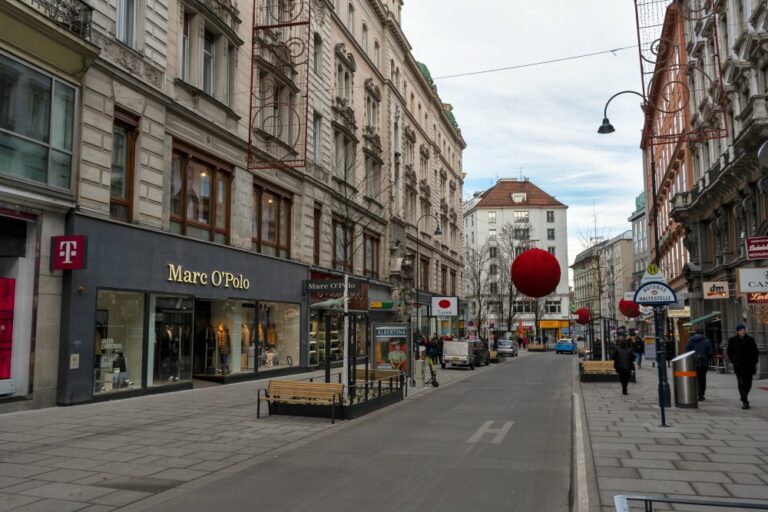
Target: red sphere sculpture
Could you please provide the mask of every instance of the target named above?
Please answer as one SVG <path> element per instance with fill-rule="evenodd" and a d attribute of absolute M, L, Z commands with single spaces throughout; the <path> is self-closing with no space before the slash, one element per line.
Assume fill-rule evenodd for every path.
<path fill-rule="evenodd" d="M 511 266 L 511 279 L 518 290 L 527 297 L 538 298 L 548 295 L 554 291 L 559 283 L 561 272 L 560 266 L 556 258 L 548 252 L 540 249 L 529 249 L 516 257 Z"/>
<path fill-rule="evenodd" d="M 584 307 L 578 309 L 575 313 L 578 317 L 576 322 L 582 325 L 584 325 L 590 322 L 592 318 L 591 317 L 591 313 L 589 309 Z"/>
<path fill-rule="evenodd" d="M 640 306 L 632 301 L 622 299 L 619 302 L 619 309 L 621 313 L 625 316 L 629 318 L 635 318 L 641 314 L 640 310 Z"/>

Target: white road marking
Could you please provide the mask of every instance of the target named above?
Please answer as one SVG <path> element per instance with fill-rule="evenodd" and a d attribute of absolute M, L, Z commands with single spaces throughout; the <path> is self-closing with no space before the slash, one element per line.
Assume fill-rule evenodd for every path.
<path fill-rule="evenodd" d="M 586 459 L 584 447 L 584 435 L 582 422 L 580 398 L 578 394 L 574 392 L 574 410 L 575 426 L 574 441 L 576 445 L 576 472 L 577 494 L 577 512 L 589 512 L 589 504 L 587 482 L 587 476 Z"/>
<path fill-rule="evenodd" d="M 505 421 L 501 428 L 491 428 L 494 423 L 494 420 L 488 420 L 466 441 L 469 443 L 476 443 L 486 434 L 496 434 L 491 444 L 500 444 L 508 433 L 515 421 Z"/>

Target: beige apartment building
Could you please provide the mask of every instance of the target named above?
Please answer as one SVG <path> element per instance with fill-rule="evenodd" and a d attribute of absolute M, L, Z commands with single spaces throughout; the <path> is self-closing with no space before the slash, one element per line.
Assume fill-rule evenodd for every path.
<path fill-rule="evenodd" d="M 426 257 L 421 290 L 458 294 L 461 238 L 456 216 L 461 195 L 461 153 L 465 145 L 449 109 L 442 104 L 425 68 L 418 65 L 400 28 L 400 2 L 307 0 L 288 4 L 271 0 L 117 0 L 90 2 L 67 0 L 59 11 L 49 11 L 28 0 L 11 0 L 0 5 L 0 15 L 44 34 L 33 41 L 19 31 L 0 44 L 0 98 L 4 98 L 0 170 L 0 229 L 13 235 L 12 264 L 0 266 L 0 283 L 13 300 L 3 302 L 0 319 L 14 334 L 0 340 L 0 410 L 70 404 L 191 388 L 198 379 L 223 383 L 280 374 L 340 361 L 343 326 L 340 316 L 317 317 L 309 304 L 322 298 L 305 292 L 304 282 L 353 276 L 359 284 L 350 302 L 349 338 L 357 355 L 367 354 L 369 321 L 409 320 L 413 299 L 414 259 L 419 252 Z M 416 147 L 428 164 L 416 191 L 423 212 L 417 217 L 405 215 L 405 196 Z M 8 105 L 26 108 L 41 95 L 53 105 L 50 118 L 24 124 Z M 53 270 L 50 260 L 76 251 L 82 260 Z M 432 234 L 439 220 L 443 236 L 418 238 L 416 228 Z M 29 167 L 30 147 L 42 155 L 36 167 Z"/>

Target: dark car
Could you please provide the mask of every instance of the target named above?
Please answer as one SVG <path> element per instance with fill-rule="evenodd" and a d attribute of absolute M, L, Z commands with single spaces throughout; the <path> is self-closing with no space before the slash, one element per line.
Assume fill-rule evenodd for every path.
<path fill-rule="evenodd" d="M 500 356 L 515 357 L 518 355 L 518 348 L 514 340 L 510 339 L 498 339 L 497 342 L 497 352 Z"/>
<path fill-rule="evenodd" d="M 473 340 L 469 340 L 470 345 L 472 353 L 474 356 L 474 366 L 477 367 L 483 365 L 490 365 L 490 351 L 488 345 L 484 341 L 477 339 Z"/>

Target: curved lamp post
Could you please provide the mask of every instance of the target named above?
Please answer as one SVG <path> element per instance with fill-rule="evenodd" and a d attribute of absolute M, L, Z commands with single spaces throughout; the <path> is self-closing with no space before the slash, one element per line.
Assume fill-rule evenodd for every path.
<path fill-rule="evenodd" d="M 661 426 L 666 426 L 665 415 L 665 408 L 671 405 L 671 394 L 666 371 L 666 344 L 662 334 L 663 328 L 663 306 L 653 306 L 657 356 L 658 376 L 658 393 L 661 416 Z M 652 216 L 654 227 L 654 263 L 659 266 L 658 226 L 657 195 L 656 185 L 655 162 L 653 151 L 651 151 L 650 166 L 652 186 L 652 199 L 653 203 Z M 596 133 L 609 134 L 615 132 L 615 128 L 611 124 L 607 116 L 607 108 L 611 101 L 618 96 L 624 94 L 633 94 L 639 96 L 643 101 L 643 110 L 647 111 L 647 107 L 653 107 L 642 93 L 626 90 L 617 93 L 610 97 L 606 103 L 604 109 L 603 121 Z"/>
<path fill-rule="evenodd" d="M 428 213 L 421 216 L 416 223 L 416 235 L 417 249 L 416 253 L 415 294 L 414 302 L 417 308 L 417 328 L 420 332 L 421 327 L 420 316 L 421 307 L 418 302 L 419 296 L 419 289 L 421 273 L 420 246 L 419 226 L 421 221 L 425 218 L 433 218 L 437 223 L 436 228 L 433 235 L 438 236 L 442 235 L 439 218 L 435 215 Z M 415 387 L 415 368 L 414 368 L 416 359 L 415 355 L 418 351 L 418 347 L 414 342 L 412 353 L 413 360 L 410 365 L 411 379 L 411 385 Z M 411 337 L 413 340 L 413 335 Z"/>

